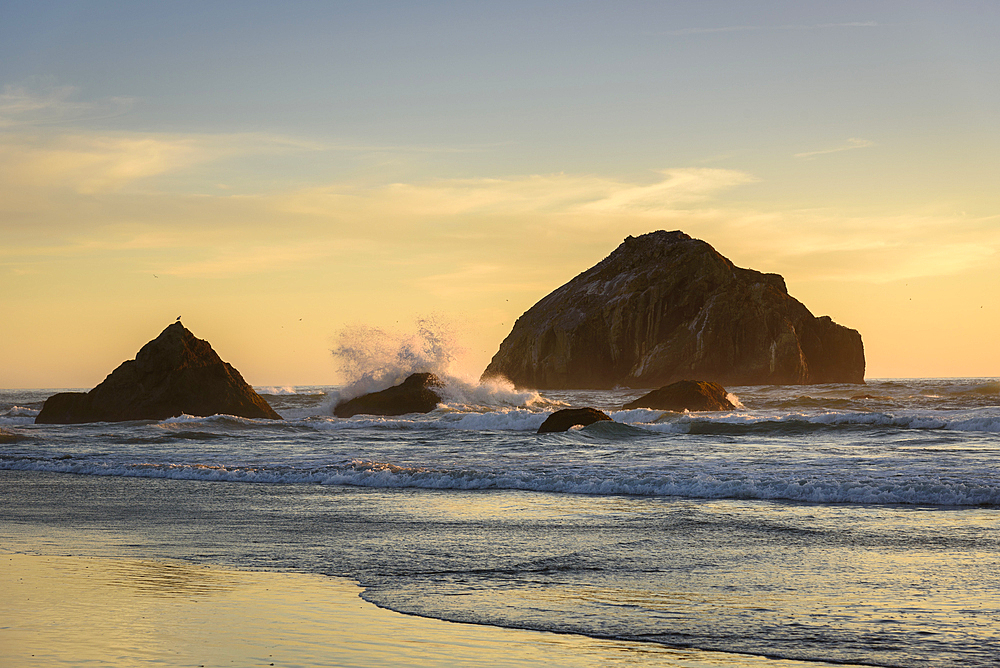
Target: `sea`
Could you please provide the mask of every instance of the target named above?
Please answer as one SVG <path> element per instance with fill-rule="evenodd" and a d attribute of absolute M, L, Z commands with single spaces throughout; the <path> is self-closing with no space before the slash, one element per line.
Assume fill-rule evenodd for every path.
<path fill-rule="evenodd" d="M 900 667 L 1000 666 L 1000 379 L 964 379 L 873 379 L 862 385 L 752 386 L 727 388 L 737 408 L 728 412 L 680 413 L 621 407 L 643 391 L 519 391 L 510 386 L 449 379 L 439 408 L 423 416 L 334 418 L 332 407 L 347 394 L 338 386 L 256 388 L 285 420 L 182 416 L 160 421 L 36 426 L 33 419 L 52 390 L 0 390 L 0 538 L 9 549 L 28 531 L 58 548 L 62 532 L 87 532 L 102 539 L 75 549 L 83 555 L 175 559 L 241 569 L 315 573 L 354 579 L 363 598 L 390 610 L 437 619 L 805 661 Z M 536 434 L 537 427 L 556 409 L 586 406 L 602 409 L 614 420 L 555 434 Z"/>

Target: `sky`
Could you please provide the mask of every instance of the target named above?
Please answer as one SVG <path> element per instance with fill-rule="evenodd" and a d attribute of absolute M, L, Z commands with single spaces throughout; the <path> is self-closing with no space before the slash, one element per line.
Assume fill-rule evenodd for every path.
<path fill-rule="evenodd" d="M 343 383 L 349 364 L 330 352 L 376 337 L 394 342 L 430 330 L 454 353 L 455 372 L 478 377 L 517 318 L 539 299 L 605 257 L 629 235 L 676 228 L 707 242 L 739 266 L 784 275 L 791 296 L 863 335 L 868 378 L 1000 376 L 1000 48 L 1000 4 L 993 2 L 169 2 L 0 2 L 0 388 L 90 388 L 178 317 L 257 387 Z"/>

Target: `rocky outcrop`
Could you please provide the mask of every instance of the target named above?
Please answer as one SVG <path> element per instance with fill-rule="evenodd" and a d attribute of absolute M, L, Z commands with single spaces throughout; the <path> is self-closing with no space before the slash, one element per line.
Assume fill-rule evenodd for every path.
<path fill-rule="evenodd" d="M 544 421 L 537 431 L 539 433 L 564 432 L 575 426 L 587 426 L 599 421 L 611 421 L 610 417 L 601 411 L 588 407 L 576 409 L 565 409 L 554 412 Z"/>
<path fill-rule="evenodd" d="M 845 383 L 863 383 L 865 364 L 861 334 L 833 322 L 829 317 L 814 317 L 805 306 L 788 294 L 782 276 L 739 268 L 706 243 L 679 232 L 658 232 L 627 238 L 610 256 L 542 299 L 520 317 L 483 374 L 483 378 L 506 377 L 517 386 L 539 389 L 610 389 L 617 386 L 641 388 L 657 387 L 688 378 L 700 378 L 726 385 Z"/>
<path fill-rule="evenodd" d="M 35 420 L 38 424 L 58 424 L 139 420 L 160 420 L 181 415 L 204 416 L 223 414 L 252 418 L 283 419 L 244 380 L 238 371 L 219 357 L 208 342 L 197 338 L 180 323 L 176 322 L 165 329 L 159 336 L 142 347 L 134 359 L 124 362 L 101 383 L 88 393 L 59 393 L 47 399 Z"/>
<path fill-rule="evenodd" d="M 655 390 L 624 405 L 624 409 L 645 408 L 678 412 L 689 411 L 716 411 L 731 410 L 735 408 L 734 404 L 729 400 L 727 390 L 717 383 L 701 381 L 683 380 Z"/>
<path fill-rule="evenodd" d="M 415 373 L 406 378 L 402 383 L 384 390 L 363 395 L 338 404 L 334 409 L 334 414 L 338 417 L 345 418 L 360 414 L 387 416 L 393 416 L 411 413 L 427 413 L 435 409 L 441 401 L 441 397 L 433 388 L 443 388 L 443 384 L 433 373 Z"/>

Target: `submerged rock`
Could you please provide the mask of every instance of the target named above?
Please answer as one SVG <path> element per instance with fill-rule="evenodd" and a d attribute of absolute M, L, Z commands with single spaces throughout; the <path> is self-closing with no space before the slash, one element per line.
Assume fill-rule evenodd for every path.
<path fill-rule="evenodd" d="M 715 411 L 730 410 L 735 408 L 734 404 L 729 400 L 727 390 L 717 383 L 701 381 L 684 380 L 659 388 L 624 405 L 624 409 L 645 408 L 681 412 L 685 410 L 692 411 Z"/>
<path fill-rule="evenodd" d="M 338 404 L 334 409 L 334 414 L 338 417 L 345 418 L 360 414 L 391 416 L 413 413 L 427 413 L 435 409 L 441 401 L 440 395 L 432 389 L 445 386 L 441 380 L 432 373 L 413 373 L 400 384 L 381 391 L 366 394 Z"/>
<path fill-rule="evenodd" d="M 538 433 L 564 432 L 575 426 L 587 426 L 599 421 L 611 421 L 610 417 L 601 411 L 588 407 L 576 409 L 565 409 L 554 412 L 542 423 L 537 432 Z"/>
<path fill-rule="evenodd" d="M 221 359 L 208 342 L 197 338 L 180 323 L 176 322 L 167 327 L 159 336 L 142 347 L 134 359 L 124 362 L 101 383 L 88 393 L 59 393 L 46 400 L 35 421 L 40 424 L 62 424 L 106 421 L 111 422 L 134 420 L 160 420 L 181 415 L 205 416 L 224 414 L 250 418 L 283 419 L 245 381 L 236 369 Z"/>
<path fill-rule="evenodd" d="M 844 383 L 864 383 L 865 362 L 861 334 L 837 324 L 826 316 L 818 318 L 788 294 L 782 276 L 739 268 L 706 243 L 678 231 L 659 231 L 627 239 L 607 258 L 542 299 L 520 317 L 483 374 L 483 378 L 506 377 L 517 386 L 539 389 L 611 389 L 618 386 L 642 388 L 657 387 L 688 378 L 702 378 L 725 385 Z"/>

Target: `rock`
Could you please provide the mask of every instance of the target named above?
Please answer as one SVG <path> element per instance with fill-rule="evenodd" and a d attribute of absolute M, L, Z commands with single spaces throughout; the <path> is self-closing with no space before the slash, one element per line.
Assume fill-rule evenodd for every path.
<path fill-rule="evenodd" d="M 38 424 L 61 424 L 105 421 L 160 420 L 181 415 L 205 416 L 224 414 L 252 418 L 283 419 L 244 380 L 238 371 L 219 357 L 208 342 L 197 338 L 180 323 L 176 322 L 167 327 L 159 336 L 142 347 L 133 360 L 125 361 L 100 384 L 87 393 L 59 393 L 47 399 L 35 420 Z"/>
<path fill-rule="evenodd" d="M 728 398 L 726 389 L 717 383 L 701 381 L 683 380 L 664 386 L 626 404 L 624 409 L 647 408 L 679 412 L 687 411 L 718 411 L 735 409 L 734 405 Z"/>
<path fill-rule="evenodd" d="M 700 378 L 726 385 L 842 383 L 864 383 L 865 362 L 860 333 L 837 324 L 828 317 L 814 317 L 804 305 L 788 295 L 782 276 L 739 268 L 708 245 L 679 231 L 659 231 L 627 239 L 607 258 L 542 299 L 520 317 L 483 374 L 483 378 L 506 377 L 518 387 L 541 389 L 611 389 L 618 386 L 640 388 L 657 387 L 688 378 Z"/>
<path fill-rule="evenodd" d="M 391 416 L 413 413 L 427 413 L 435 409 L 441 401 L 441 397 L 432 388 L 439 388 L 445 386 L 438 377 L 431 373 L 413 373 L 400 384 L 381 391 L 366 394 L 338 404 L 334 409 L 334 414 L 338 417 L 345 418 L 360 414 Z"/>
<path fill-rule="evenodd" d="M 540 426 L 537 433 L 563 432 L 575 426 L 586 426 L 599 421 L 611 421 L 610 417 L 601 411 L 588 407 L 576 409 L 565 409 L 554 412 Z"/>

